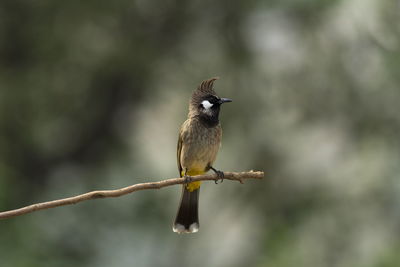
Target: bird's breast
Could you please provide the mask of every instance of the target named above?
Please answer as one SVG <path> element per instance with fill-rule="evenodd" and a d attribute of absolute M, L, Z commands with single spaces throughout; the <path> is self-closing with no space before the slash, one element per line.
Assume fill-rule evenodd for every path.
<path fill-rule="evenodd" d="M 206 168 L 214 162 L 216 158 L 220 146 L 221 140 L 221 129 L 219 125 L 212 128 L 208 128 L 197 125 L 193 125 L 195 126 L 189 128 L 184 140 L 182 149 L 181 158 L 181 164 L 183 168 L 191 172 L 205 172 Z"/>

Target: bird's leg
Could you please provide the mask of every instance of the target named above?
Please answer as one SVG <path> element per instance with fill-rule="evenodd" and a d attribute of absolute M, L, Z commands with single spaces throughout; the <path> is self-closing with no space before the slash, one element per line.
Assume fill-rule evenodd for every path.
<path fill-rule="evenodd" d="M 185 173 L 183 177 L 184 178 L 184 182 L 186 185 L 190 183 L 191 183 L 192 179 L 190 175 L 189 177 L 187 174 L 187 169 L 185 169 Z"/>
<path fill-rule="evenodd" d="M 224 179 L 224 175 L 223 171 L 216 170 L 216 169 L 211 166 L 210 165 L 210 169 L 213 171 L 214 171 L 218 178 L 219 179 L 215 180 L 215 184 L 218 184 L 218 181 L 221 180 L 221 184 L 222 183 Z"/>

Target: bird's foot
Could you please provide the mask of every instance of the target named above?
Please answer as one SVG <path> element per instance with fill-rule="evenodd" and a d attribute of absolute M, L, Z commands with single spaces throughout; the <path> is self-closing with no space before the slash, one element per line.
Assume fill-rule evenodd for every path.
<path fill-rule="evenodd" d="M 220 180 L 221 182 L 222 183 L 224 179 L 224 172 L 219 170 L 214 169 L 216 168 L 211 167 L 211 171 L 212 169 L 217 176 L 219 178 L 215 180 L 215 185 L 216 183 L 217 185 Z"/>
<path fill-rule="evenodd" d="M 192 182 L 192 177 L 187 175 L 185 175 L 183 176 L 184 180 L 184 184 L 188 184 Z"/>

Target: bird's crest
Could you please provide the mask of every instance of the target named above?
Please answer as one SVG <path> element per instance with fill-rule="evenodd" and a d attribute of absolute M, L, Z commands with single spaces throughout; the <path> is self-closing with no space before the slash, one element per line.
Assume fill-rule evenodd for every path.
<path fill-rule="evenodd" d="M 215 90 L 214 92 L 213 87 L 214 81 L 215 81 L 219 79 L 219 77 L 214 77 L 207 80 L 204 80 L 199 86 L 195 92 L 198 91 L 199 91 L 204 94 L 209 94 L 216 95 Z"/>
<path fill-rule="evenodd" d="M 193 93 L 191 99 L 190 104 L 194 106 L 197 106 L 202 100 L 206 95 L 216 95 L 216 93 L 213 88 L 214 81 L 218 80 L 219 78 L 217 77 L 212 78 L 207 80 L 204 80 Z"/>

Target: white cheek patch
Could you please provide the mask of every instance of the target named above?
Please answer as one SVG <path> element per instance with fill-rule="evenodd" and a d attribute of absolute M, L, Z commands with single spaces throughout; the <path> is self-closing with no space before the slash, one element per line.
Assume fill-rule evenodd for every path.
<path fill-rule="evenodd" d="M 201 101 L 203 102 L 201 103 L 203 107 L 207 110 L 211 108 L 213 105 L 214 104 L 212 104 L 207 100 L 203 100 L 205 101 Z"/>

